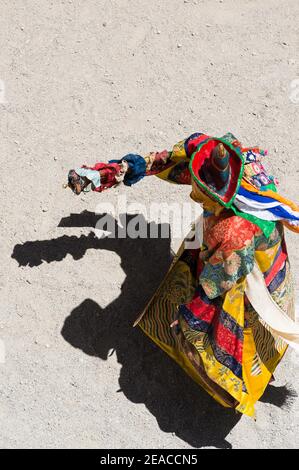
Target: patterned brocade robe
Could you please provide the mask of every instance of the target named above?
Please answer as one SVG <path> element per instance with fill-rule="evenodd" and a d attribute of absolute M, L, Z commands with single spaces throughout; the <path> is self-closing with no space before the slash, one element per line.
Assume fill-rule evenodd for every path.
<path fill-rule="evenodd" d="M 262 395 L 277 365 L 285 353 L 287 346 L 281 339 L 273 335 L 251 306 L 245 295 L 246 276 L 252 269 L 255 258 L 264 276 L 266 285 L 274 301 L 294 320 L 293 287 L 283 233 L 283 226 L 279 223 L 269 238 L 265 237 L 260 229 L 250 222 L 227 212 L 218 216 L 208 215 L 204 221 L 204 245 L 214 253 L 204 264 L 199 258 L 199 250 L 183 250 L 178 257 L 145 311 L 139 325 L 154 341 L 184 368 L 186 372 L 222 405 L 232 407 L 250 416 L 254 416 L 254 404 Z M 180 330 L 177 335 L 169 326 L 176 317 L 178 309 Z"/>
<path fill-rule="evenodd" d="M 155 343 L 166 352 L 199 384 L 217 401 L 224 406 L 236 408 L 240 412 L 254 417 L 254 404 L 262 395 L 269 382 L 276 367 L 287 349 L 286 343 L 272 333 L 251 306 L 245 294 L 246 276 L 253 269 L 254 259 L 263 273 L 266 285 L 274 301 L 293 319 L 295 314 L 293 286 L 284 236 L 283 224 L 276 222 L 272 233 L 267 238 L 259 226 L 237 215 L 231 210 L 223 209 L 218 216 L 204 211 L 203 241 L 204 247 L 208 254 L 206 261 L 202 262 L 199 256 L 200 250 L 185 250 L 183 244 L 174 260 L 171 268 L 143 313 L 136 322 Z M 167 170 L 163 179 L 170 179 L 171 174 L 177 174 L 176 182 L 188 180 L 184 163 L 178 163 L 176 172 Z M 179 321 L 179 332 L 169 326 L 177 317 Z M 186 140 L 181 146 L 175 146 L 175 152 L 184 152 Z M 179 166 L 183 174 L 181 179 Z"/>
<path fill-rule="evenodd" d="M 261 397 L 270 379 L 275 368 L 287 348 L 281 339 L 273 337 L 251 306 L 245 295 L 246 275 L 251 272 L 255 258 L 263 274 L 268 290 L 277 304 L 293 318 L 294 314 L 293 295 L 289 264 L 283 236 L 283 227 L 279 224 L 267 240 L 260 229 L 250 222 L 237 216 L 225 213 L 217 217 L 211 215 L 205 218 L 204 227 L 204 243 L 213 253 L 205 264 L 198 262 L 195 294 L 191 302 L 180 305 L 179 310 L 181 314 L 181 328 L 185 338 L 192 346 L 189 352 L 189 358 L 195 367 L 201 368 L 204 375 L 217 384 L 235 400 L 234 404 L 238 410 L 250 415 L 253 414 L 253 403 Z M 229 397 L 219 391 L 224 400 Z"/>
<path fill-rule="evenodd" d="M 295 315 L 293 288 L 282 223 L 265 220 L 240 212 L 233 204 L 230 209 L 217 206 L 209 200 L 205 207 L 213 212 L 204 211 L 203 246 L 198 250 L 185 249 L 182 244 L 166 276 L 143 312 L 135 322 L 155 343 L 175 360 L 182 368 L 218 402 L 226 407 L 230 407 L 250 416 L 254 415 L 254 404 L 262 395 L 269 382 L 276 367 L 287 349 L 286 343 L 271 331 L 250 304 L 245 293 L 247 275 L 252 271 L 255 260 L 264 276 L 265 283 L 270 294 L 279 307 L 293 320 Z M 176 184 L 191 184 L 190 157 L 208 136 L 197 132 L 174 146 L 172 151 L 152 152 L 145 156 L 130 154 L 120 160 L 113 160 L 107 164 L 99 163 L 92 169 L 100 169 L 104 166 L 120 165 L 125 158 L 130 164 L 131 173 L 124 178 L 124 183 L 131 186 L 145 176 L 154 175 L 166 181 Z M 244 148 L 232 134 L 228 133 L 221 138 L 239 149 L 245 162 L 243 179 L 256 187 L 276 191 L 275 180 L 267 174 L 259 159 L 267 153 L 256 147 Z M 116 184 L 115 177 L 106 180 L 100 191 Z M 177 319 L 179 328 L 169 327 Z"/>

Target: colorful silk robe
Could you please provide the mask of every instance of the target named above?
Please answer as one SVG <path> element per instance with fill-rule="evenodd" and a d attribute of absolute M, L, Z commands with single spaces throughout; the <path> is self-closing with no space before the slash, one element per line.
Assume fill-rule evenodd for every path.
<path fill-rule="evenodd" d="M 184 242 L 175 257 L 167 275 L 142 314 L 135 323 L 161 348 L 167 353 L 199 384 L 216 400 L 224 406 L 233 408 L 250 416 L 254 416 L 254 404 L 262 395 L 287 347 L 281 338 L 275 336 L 251 306 L 245 294 L 246 278 L 253 268 L 255 260 L 264 275 L 266 285 L 273 299 L 291 319 L 295 317 L 293 287 L 284 235 L 284 226 L 299 233 L 299 218 L 291 211 L 299 211 L 297 206 L 277 193 L 275 179 L 267 174 L 260 160 L 267 153 L 257 148 L 243 148 L 240 143 L 232 134 L 228 133 L 221 139 L 238 150 L 244 163 L 239 200 L 228 209 L 221 207 L 212 213 L 204 211 L 203 246 L 201 250 L 184 249 Z M 125 159 L 131 171 L 124 177 L 124 184 L 131 186 L 146 176 L 155 175 L 172 183 L 181 184 L 191 184 L 190 157 L 209 136 L 201 133 L 196 133 L 174 146 L 172 151 L 152 152 L 144 157 L 134 154 L 127 155 L 120 160 L 113 160 L 107 164 L 97 164 L 92 169 L 101 170 L 102 184 L 98 192 L 117 184 L 116 174 Z M 252 210 L 253 203 L 258 206 L 258 195 L 268 196 L 272 211 L 268 220 L 257 217 L 258 211 Z M 288 214 L 289 221 L 273 221 L 273 200 L 281 203 L 279 211 Z M 203 263 L 200 253 L 203 249 L 208 255 Z M 178 328 L 169 328 L 174 321 L 178 319 Z M 240 205 L 247 210 L 240 210 Z"/>
<path fill-rule="evenodd" d="M 263 273 L 268 290 L 276 303 L 294 320 L 294 302 L 293 287 L 285 241 L 283 225 L 279 222 L 269 224 L 245 215 L 239 216 L 237 211 L 224 209 L 218 216 L 205 212 L 204 217 L 203 237 L 204 249 L 208 250 L 209 258 L 203 263 L 199 256 L 200 250 L 185 250 L 183 245 L 176 256 L 170 269 L 161 285 L 136 323 L 160 347 L 179 363 L 183 369 L 215 399 L 224 406 L 236 408 L 240 412 L 250 416 L 254 416 L 254 403 L 260 398 L 269 382 L 276 367 L 286 351 L 287 345 L 279 338 L 274 336 L 251 306 L 245 294 L 246 276 L 252 270 L 255 259 Z M 150 174 L 157 173 L 160 178 L 176 183 L 190 184 L 191 180 L 188 164 L 189 157 L 202 137 L 202 134 L 196 134 L 176 145 L 161 169 Z M 270 184 L 273 189 L 274 181 L 265 175 L 261 182 Z M 179 319 L 179 330 L 172 329 L 170 325 L 175 319 Z M 247 153 L 253 154 L 259 149 L 243 149 Z M 150 154 L 144 161 L 149 161 L 149 157 L 160 154 Z"/>

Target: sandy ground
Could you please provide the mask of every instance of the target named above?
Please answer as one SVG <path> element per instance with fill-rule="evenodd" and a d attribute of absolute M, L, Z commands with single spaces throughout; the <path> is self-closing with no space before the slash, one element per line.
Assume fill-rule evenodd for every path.
<path fill-rule="evenodd" d="M 0 42 L 1 198 L 0 214 L 1 222 L 0 279 L 1 295 L 0 338 L 6 350 L 5 362 L 0 365 L 0 447 L 158 448 L 222 447 L 245 448 L 296 448 L 299 443 L 299 356 L 289 350 L 277 370 L 276 381 L 257 405 L 257 421 L 237 415 L 220 407 L 137 329 L 132 329 L 131 324 L 154 291 L 167 267 L 175 239 L 98 240 L 93 237 L 98 202 L 116 202 L 120 194 L 149 207 L 150 202 L 185 202 L 190 189 L 168 185 L 152 177 L 135 186 L 77 198 L 61 188 L 68 168 L 120 156 L 132 151 L 143 153 L 166 148 L 194 131 L 204 131 L 219 136 L 230 130 L 246 144 L 269 149 L 269 166 L 281 180 L 281 192 L 294 199 L 298 196 L 299 171 L 298 156 L 298 105 L 290 99 L 291 82 L 298 77 L 298 26 L 299 4 L 297 0 L 222 0 L 150 0 L 0 0 Z M 294 236 L 288 234 L 289 249 L 295 275 L 299 275 L 299 254 Z"/>

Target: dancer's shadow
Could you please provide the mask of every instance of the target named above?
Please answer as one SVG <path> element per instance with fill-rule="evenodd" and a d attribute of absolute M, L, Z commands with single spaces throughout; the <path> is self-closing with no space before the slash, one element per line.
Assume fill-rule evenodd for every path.
<path fill-rule="evenodd" d="M 30 242 L 16 246 L 12 256 L 22 265 L 36 266 L 44 260 L 48 262 L 61 260 L 70 252 L 76 260 L 81 258 L 88 248 L 111 250 L 121 257 L 121 265 L 126 275 L 119 297 L 104 309 L 91 299 L 87 299 L 74 309 L 66 319 L 62 329 L 62 335 L 71 345 L 92 356 L 107 360 L 109 355 L 114 352 L 117 356 L 118 362 L 122 365 L 119 381 L 120 388 L 127 398 L 135 403 L 144 403 L 150 412 L 155 416 L 160 427 L 165 432 L 171 432 L 194 447 L 213 446 L 223 448 L 232 447 L 225 438 L 241 417 L 232 410 L 224 408 L 218 404 L 186 375 L 179 366 L 149 340 L 138 327 L 132 328 L 133 323 L 161 281 L 169 266 L 171 258 L 170 238 L 125 238 L 121 239 L 109 237 L 100 240 L 92 234 L 88 236 L 74 237 L 61 237 L 54 240 Z M 99 217 L 91 213 L 84 212 L 62 220 L 59 226 L 94 226 Z M 165 233 L 165 226 L 146 224 L 148 230 L 157 228 Z M 132 219 L 128 215 L 126 223 L 123 215 L 120 222 L 123 226 Z"/>
<path fill-rule="evenodd" d="M 80 214 L 72 214 L 68 217 L 62 219 L 59 224 L 59 227 L 95 227 L 99 220 L 104 220 L 102 227 L 103 230 L 111 231 L 111 235 L 105 237 L 105 246 L 103 246 L 103 239 L 97 238 L 93 232 L 88 235 L 81 235 L 80 237 L 64 235 L 54 239 L 29 241 L 15 245 L 11 257 L 19 263 L 19 266 L 26 266 L 33 267 L 41 265 L 44 262 L 50 263 L 54 261 L 62 261 L 69 253 L 75 261 L 82 259 L 88 249 L 110 249 L 118 253 L 128 268 L 129 274 L 138 266 L 134 264 L 134 258 L 140 259 L 140 255 L 142 250 L 142 257 L 146 256 L 149 262 L 149 257 L 154 256 L 160 257 L 160 250 L 162 254 L 156 274 L 161 270 L 162 277 L 164 271 L 169 265 L 171 257 L 169 246 L 170 233 L 168 224 L 163 224 L 147 223 L 143 217 L 139 217 L 139 221 L 142 226 L 138 233 L 144 228 L 143 239 L 137 238 L 120 238 L 116 239 L 114 235 L 119 226 L 127 227 L 130 225 L 133 232 L 137 234 L 139 228 L 134 226 L 135 215 L 127 214 L 121 214 L 119 217 L 119 225 L 109 214 L 96 214 L 88 211 L 84 211 Z M 157 235 L 155 239 L 149 237 L 150 233 Z M 145 253 L 144 248 L 151 250 Z M 148 242 L 145 245 L 145 238 Z"/>

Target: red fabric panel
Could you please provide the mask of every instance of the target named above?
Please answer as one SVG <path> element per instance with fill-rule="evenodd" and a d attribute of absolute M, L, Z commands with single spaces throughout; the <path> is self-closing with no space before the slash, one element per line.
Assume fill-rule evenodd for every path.
<path fill-rule="evenodd" d="M 203 134 L 203 135 L 197 137 L 193 139 L 188 142 L 188 152 L 190 156 L 194 151 L 195 151 L 197 146 L 202 142 L 208 138 L 210 137 L 208 136 Z"/>
<path fill-rule="evenodd" d="M 219 347 L 230 355 L 234 357 L 241 365 L 242 361 L 242 353 L 243 345 L 233 333 L 225 327 L 217 320 L 215 323 L 213 333 L 214 339 L 216 343 Z"/>
<path fill-rule="evenodd" d="M 198 294 L 196 294 L 196 297 L 190 302 L 186 304 L 186 307 L 191 311 L 194 316 L 195 317 L 208 323 L 211 323 L 215 315 L 219 310 L 214 304 L 210 303 L 206 303 L 202 300 Z"/>

